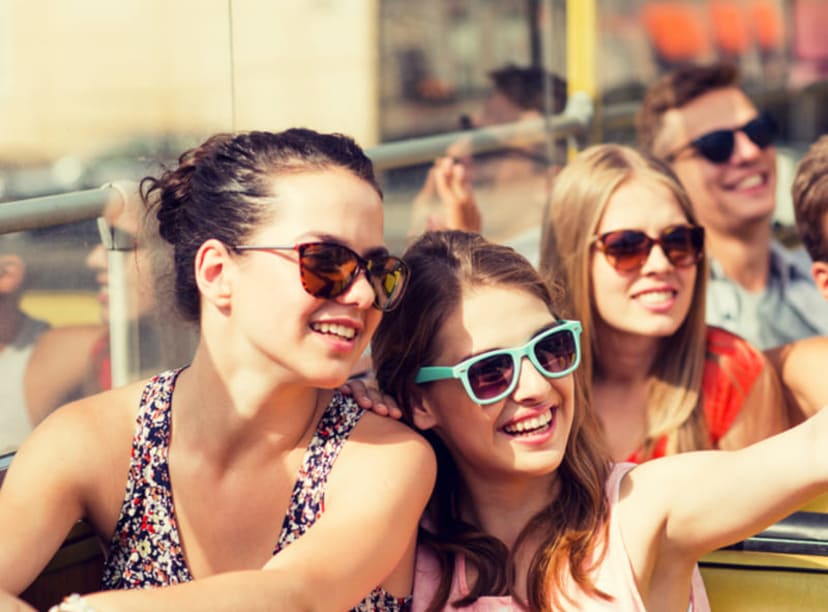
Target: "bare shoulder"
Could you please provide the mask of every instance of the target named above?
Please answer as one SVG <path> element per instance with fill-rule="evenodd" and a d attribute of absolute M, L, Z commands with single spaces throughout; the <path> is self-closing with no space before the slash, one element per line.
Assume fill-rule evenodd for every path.
<path fill-rule="evenodd" d="M 94 345 L 106 336 L 106 329 L 101 325 L 91 324 L 89 325 L 70 325 L 50 328 L 39 337 L 32 355 L 32 359 L 50 362 L 58 358 L 65 366 L 78 361 L 85 361 Z"/>
<path fill-rule="evenodd" d="M 78 427 L 77 434 L 109 431 L 113 432 L 128 423 L 134 423 L 141 396 L 148 380 L 143 380 L 114 389 L 101 392 L 66 404 L 57 410 L 44 421 L 43 427 Z"/>
<path fill-rule="evenodd" d="M 342 451 L 344 461 L 361 470 L 368 470 L 368 473 L 379 474 L 386 470 L 393 471 L 400 479 L 406 479 L 407 474 L 428 480 L 433 480 L 436 470 L 436 461 L 432 447 L 425 438 L 412 428 L 394 419 L 366 412 L 362 416 Z"/>
<path fill-rule="evenodd" d="M 105 337 L 105 329 L 99 325 L 74 325 L 48 329 L 38 338 L 28 364 L 25 377 L 25 383 L 27 402 L 33 422 L 38 423 L 57 407 L 64 403 L 80 396 L 83 392 L 84 385 L 91 369 L 91 360 L 94 347 Z"/>
<path fill-rule="evenodd" d="M 788 401 L 793 403 L 793 408 L 799 411 L 792 420 L 793 425 L 812 415 L 823 406 L 828 405 L 828 379 L 824 375 L 824 365 L 828 359 L 828 336 L 816 336 L 799 340 L 765 352 L 768 359 L 774 367 L 781 382 Z"/>
<path fill-rule="evenodd" d="M 429 443 L 420 433 L 403 423 L 395 419 L 366 412 L 360 420 L 352 435 L 352 440 L 369 444 L 380 448 L 390 449 L 396 447 L 397 452 L 410 456 L 413 461 L 433 461 L 434 453 Z"/>
<path fill-rule="evenodd" d="M 127 454 L 134 429 L 137 410 L 145 380 L 112 390 L 103 392 L 68 403 L 58 408 L 42 421 L 20 447 L 15 462 L 40 464 L 45 460 L 55 469 L 74 472 L 78 479 L 84 479 L 98 470 L 107 471 L 112 467 L 113 458 Z"/>

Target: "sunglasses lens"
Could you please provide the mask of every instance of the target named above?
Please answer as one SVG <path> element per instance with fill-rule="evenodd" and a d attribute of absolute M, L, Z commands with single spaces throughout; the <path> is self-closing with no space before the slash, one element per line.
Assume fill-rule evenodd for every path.
<path fill-rule="evenodd" d="M 514 373 L 514 363 L 512 357 L 507 354 L 495 354 L 473 364 L 468 371 L 468 380 L 476 400 L 484 401 L 496 397 L 506 391 L 511 383 Z"/>
<path fill-rule="evenodd" d="M 349 287 L 358 270 L 359 262 L 355 254 L 349 249 L 340 245 L 324 243 L 311 243 L 300 246 L 300 269 L 302 284 L 306 291 L 315 297 L 329 299 L 339 296 Z"/>
<path fill-rule="evenodd" d="M 679 267 L 688 267 L 698 262 L 702 255 L 704 244 L 704 232 L 702 227 L 680 226 L 672 229 L 668 228 L 662 235 L 661 241 L 665 254 L 672 265 Z"/>
<path fill-rule="evenodd" d="M 767 114 L 763 114 L 749 122 L 744 126 L 743 130 L 750 140 L 756 145 L 761 148 L 765 148 L 772 143 L 776 135 L 777 127 L 775 122 L 771 116 Z"/>
<path fill-rule="evenodd" d="M 620 230 L 605 234 L 599 238 L 604 253 L 613 267 L 621 271 L 629 271 L 641 267 L 646 260 L 652 245 L 652 241 L 644 232 L 632 230 Z"/>
<path fill-rule="evenodd" d="M 693 141 L 693 145 L 702 156 L 714 163 L 723 163 L 729 160 L 733 152 L 735 142 L 733 130 L 718 130 L 713 132 L 706 134 Z"/>
<path fill-rule="evenodd" d="M 575 362 L 577 353 L 576 338 L 571 330 L 561 330 L 544 337 L 537 342 L 533 349 L 538 362 L 548 374 L 556 374 L 567 371 Z"/>
<path fill-rule="evenodd" d="M 400 302 L 407 284 L 408 275 L 408 269 L 405 263 L 398 258 L 386 255 L 371 260 L 368 264 L 368 276 L 376 295 L 375 306 L 381 310 L 386 311 L 393 310 Z"/>

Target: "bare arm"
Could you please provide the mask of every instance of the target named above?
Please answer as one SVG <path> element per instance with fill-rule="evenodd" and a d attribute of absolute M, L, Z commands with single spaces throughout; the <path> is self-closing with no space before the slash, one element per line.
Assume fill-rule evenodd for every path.
<path fill-rule="evenodd" d="M 7 612 L 36 612 L 35 608 L 31 607 L 30 605 L 23 601 L 10 595 L 4 593 L 0 590 L 0 610 Z"/>
<path fill-rule="evenodd" d="M 776 372 L 767 360 L 763 358 L 764 364 L 762 370 L 746 396 L 741 409 L 731 427 L 719 441 L 720 449 L 733 450 L 744 447 L 781 432 L 789 427 L 788 409 L 784 399 Z"/>
<path fill-rule="evenodd" d="M 680 454 L 648 462 L 637 467 L 628 474 L 622 486 L 622 500 L 619 508 L 622 531 L 633 566 L 644 593 L 664 590 L 664 575 L 677 567 L 688 577 L 694 563 L 704 554 L 754 534 L 792 512 L 828 488 L 828 460 L 824 451 L 828 433 L 828 411 L 820 413 L 797 427 L 737 451 L 707 451 Z"/>
<path fill-rule="evenodd" d="M 32 422 L 37 424 L 59 406 L 82 396 L 85 383 L 91 369 L 90 364 L 92 349 L 95 343 L 105 336 L 105 329 L 98 325 L 78 325 L 53 328 L 45 332 L 38 340 L 27 367 L 24 383 L 27 402 Z"/>
<path fill-rule="evenodd" d="M 126 480 L 137 395 L 143 383 L 130 386 L 68 404 L 47 417 L 24 442 L 16 454 L 0 490 L 0 591 L 20 593 L 34 580 L 59 548 L 70 529 L 81 518 L 88 518 L 98 532 L 109 534 L 114 527 Z"/>
<path fill-rule="evenodd" d="M 446 156 L 437 159 L 429 171 L 425 184 L 415 199 L 412 208 L 414 218 L 410 234 L 417 235 L 424 230 L 451 229 L 459 229 L 478 232 L 482 231 L 482 217 L 474 195 L 465 165 L 451 157 Z"/>
<path fill-rule="evenodd" d="M 325 512 L 307 532 L 270 560 L 262 570 L 235 571 L 216 575 L 185 584 L 141 591 L 99 593 L 88 599 L 97 610 L 180 610 L 184 609 L 239 610 L 342 610 L 353 606 L 380 584 L 395 595 L 401 596 L 410 592 L 417 524 L 432 487 L 436 469 L 434 457 L 429 445 L 417 434 L 391 419 L 366 414 L 344 448 L 330 476 L 325 498 Z"/>
<path fill-rule="evenodd" d="M 11 465 L 0 492 L 0 589 L 13 593 L 20 593 L 30 584 L 58 549 L 73 524 L 83 516 L 85 503 L 82 492 L 85 450 L 85 442 L 89 441 L 88 431 L 76 411 L 68 408 L 66 412 L 56 413 L 33 432 L 19 449 Z"/>
<path fill-rule="evenodd" d="M 818 336 L 797 341 L 767 352 L 767 356 L 775 368 L 781 381 L 785 395 L 791 409 L 794 425 L 811 416 L 822 407 L 828 405 L 828 378 L 825 374 L 825 368 L 828 363 L 828 336 Z"/>

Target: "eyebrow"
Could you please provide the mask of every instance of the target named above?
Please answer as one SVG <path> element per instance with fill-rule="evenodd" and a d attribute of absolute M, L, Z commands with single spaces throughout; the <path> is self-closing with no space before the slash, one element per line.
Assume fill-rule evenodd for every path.
<path fill-rule="evenodd" d="M 301 239 L 297 241 L 297 244 L 311 240 L 337 244 L 348 248 L 356 252 L 359 252 L 350 245 L 337 236 L 323 233 L 312 233 L 307 234 L 307 239 Z M 389 251 L 387 247 L 383 245 L 381 246 L 370 247 L 360 254 L 363 258 L 368 258 L 379 255 L 388 255 Z"/>

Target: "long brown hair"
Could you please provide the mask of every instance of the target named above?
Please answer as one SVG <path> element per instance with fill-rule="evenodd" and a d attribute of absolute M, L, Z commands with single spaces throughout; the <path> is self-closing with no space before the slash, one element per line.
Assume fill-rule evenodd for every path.
<path fill-rule="evenodd" d="M 542 543 L 533 556 L 527 578 L 528 607 L 533 610 L 551 610 L 561 596 L 568 597 L 563 586 L 572 580 L 586 593 L 607 597 L 595 587 L 588 573 L 602 559 L 609 509 L 604 487 L 609 473 L 609 461 L 598 422 L 585 402 L 584 378 L 576 371 L 574 418 L 564 457 L 558 469 L 560 491 L 554 501 L 526 524 L 511 551 L 500 541 L 461 517 L 460 510 L 465 488 L 449 450 L 432 431 L 422 432 L 435 449 L 438 461 L 437 481 L 428 506 L 429 530 L 421 529 L 421 542 L 433 549 L 442 569 L 440 583 L 430 610 L 441 610 L 447 602 L 453 577 L 455 555 L 463 555 L 477 570 L 477 579 L 466 596 L 452 605 L 467 606 L 483 595 L 515 595 L 515 554 L 530 535 L 539 537 Z M 398 309 L 385 315 L 373 339 L 372 352 L 379 387 L 396 398 L 409 425 L 413 426 L 413 409 L 423 395 L 414 380 L 419 368 L 437 359 L 436 337 L 446 320 L 459 307 L 465 290 L 477 286 L 506 286 L 538 296 L 554 314 L 555 295 L 529 262 L 511 248 L 490 243 L 476 234 L 456 231 L 428 232 L 411 245 L 404 256 L 411 269 L 411 283 Z"/>
<path fill-rule="evenodd" d="M 595 322 L 598 315 L 595 310 L 591 275 L 592 239 L 612 195 L 622 183 L 631 180 L 651 181 L 666 187 L 673 195 L 689 221 L 696 223 L 688 195 L 671 169 L 656 158 L 622 145 L 604 144 L 586 148 L 557 175 L 546 211 L 542 239 L 540 269 L 545 278 L 568 286 L 574 316 L 582 321 L 582 369 L 590 381 L 600 364 L 596 354 Z M 704 256 L 698 264 L 692 300 L 686 317 L 676 332 L 662 341 L 660 354 L 651 371 L 647 407 L 647 436 L 643 456 L 651 456 L 653 443 L 663 435 L 668 436 L 667 453 L 710 448 L 703 408 L 702 381 L 705 357 L 705 300 L 707 265 Z"/>

